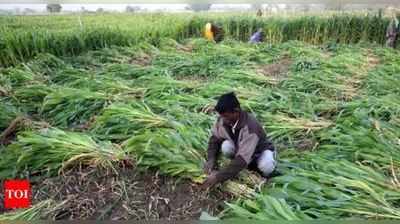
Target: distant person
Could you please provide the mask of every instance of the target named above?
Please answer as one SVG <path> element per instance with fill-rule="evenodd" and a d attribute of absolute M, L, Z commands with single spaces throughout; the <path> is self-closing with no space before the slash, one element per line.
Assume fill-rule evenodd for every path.
<path fill-rule="evenodd" d="M 217 43 L 221 42 L 223 40 L 224 36 L 224 32 L 223 28 L 219 26 L 212 23 L 207 23 L 205 29 L 205 35 L 206 39 L 211 40 L 209 41 L 214 41 Z"/>
<path fill-rule="evenodd" d="M 262 42 L 264 38 L 264 34 L 262 29 L 260 27 L 250 38 L 249 43 L 255 43 L 253 44 L 260 43 Z"/>
<path fill-rule="evenodd" d="M 386 45 L 387 47 L 396 48 L 396 42 L 398 38 L 400 29 L 399 24 L 399 22 L 396 16 L 393 16 L 393 17 L 388 26 L 386 32 L 386 39 L 387 37 Z"/>
<path fill-rule="evenodd" d="M 205 172 L 208 176 L 202 187 L 207 188 L 211 187 L 218 183 L 221 183 L 238 175 L 240 171 L 246 168 L 257 172 L 266 177 L 270 177 L 276 166 L 276 150 L 273 145 L 268 139 L 262 126 L 253 115 L 241 109 L 240 104 L 234 93 L 232 92 L 222 95 L 219 99 L 215 108 L 219 115 L 217 120 L 212 129 L 212 134 L 209 140 L 208 146 L 207 161 L 204 167 Z M 218 157 L 221 153 L 226 157 L 232 159 L 229 165 L 220 170 L 217 170 L 217 163 Z"/>
<path fill-rule="evenodd" d="M 263 14 L 261 9 L 258 9 L 256 14 L 258 17 L 262 17 Z"/>

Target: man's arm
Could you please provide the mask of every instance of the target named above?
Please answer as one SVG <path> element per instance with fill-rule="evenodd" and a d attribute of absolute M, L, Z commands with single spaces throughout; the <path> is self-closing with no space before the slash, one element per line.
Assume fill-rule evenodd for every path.
<path fill-rule="evenodd" d="M 235 177 L 239 174 L 241 170 L 245 169 L 247 166 L 247 164 L 243 158 L 239 155 L 235 157 L 228 166 L 222 169 L 216 173 L 216 183 L 221 183 L 229 179 L 231 179 Z"/>
<path fill-rule="evenodd" d="M 219 138 L 214 135 L 212 135 L 209 140 L 208 144 L 207 157 L 207 163 L 209 167 L 207 168 L 213 170 L 215 167 L 217 162 L 218 152 L 219 154 L 219 149 L 221 146 L 222 142 Z"/>
<path fill-rule="evenodd" d="M 217 183 L 221 183 L 229 179 L 231 179 L 237 176 L 241 170 L 245 169 L 250 162 L 253 154 L 258 143 L 259 139 L 257 135 L 253 133 L 246 133 L 244 137 L 240 142 L 238 152 L 235 158 L 231 162 L 228 166 L 215 173 L 211 179 L 206 181 L 206 187 L 211 187 Z"/>
<path fill-rule="evenodd" d="M 216 167 L 218 155 L 219 154 L 221 145 L 223 141 L 219 136 L 218 133 L 218 124 L 219 120 L 218 119 L 212 128 L 211 132 L 211 136 L 209 139 L 207 153 L 207 161 L 204 168 L 206 173 L 210 174 Z"/>

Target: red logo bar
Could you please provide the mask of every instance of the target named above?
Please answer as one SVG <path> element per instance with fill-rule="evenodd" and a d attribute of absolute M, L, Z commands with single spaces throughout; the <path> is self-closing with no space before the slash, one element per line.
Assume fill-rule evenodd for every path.
<path fill-rule="evenodd" d="M 31 206 L 31 194 L 32 196 L 31 188 L 30 184 L 28 180 L 6 180 L 4 183 L 4 208 L 9 209 L 23 208 L 27 208 Z"/>

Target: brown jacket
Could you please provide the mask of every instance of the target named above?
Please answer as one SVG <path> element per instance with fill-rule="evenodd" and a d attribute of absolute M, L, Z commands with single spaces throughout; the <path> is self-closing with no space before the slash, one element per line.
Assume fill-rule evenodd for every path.
<path fill-rule="evenodd" d="M 234 131 L 231 131 L 231 127 L 224 124 L 221 117 L 218 118 L 212 130 L 212 134 L 209 141 L 208 152 L 208 161 L 211 161 L 216 166 L 218 156 L 220 152 L 221 145 L 223 141 L 228 140 L 232 141 L 235 145 L 235 157 L 229 165 L 217 173 L 218 183 L 234 177 L 243 169 L 247 167 L 253 160 L 265 150 L 269 150 L 274 151 L 275 149 L 272 143 L 268 139 L 264 130 L 261 125 L 254 116 L 247 112 L 241 111 L 238 123 Z"/>

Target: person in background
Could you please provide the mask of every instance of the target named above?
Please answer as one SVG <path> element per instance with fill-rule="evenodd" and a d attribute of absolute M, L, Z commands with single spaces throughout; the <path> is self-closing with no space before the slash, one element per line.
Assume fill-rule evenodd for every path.
<path fill-rule="evenodd" d="M 223 40 L 224 36 L 224 30 L 219 26 L 212 23 L 207 23 L 205 27 L 205 35 L 206 39 L 211 40 L 209 41 L 214 41 L 217 43 L 221 42 Z"/>
<path fill-rule="evenodd" d="M 263 14 L 261 9 L 258 9 L 256 14 L 258 17 L 262 17 Z"/>
<path fill-rule="evenodd" d="M 203 189 L 209 188 L 217 184 L 233 178 L 242 170 L 246 168 L 257 172 L 267 179 L 273 173 L 277 164 L 276 159 L 276 149 L 269 140 L 262 126 L 253 115 L 241 109 L 240 104 L 234 93 L 233 92 L 221 95 L 214 109 L 218 112 L 219 116 L 212 130 L 212 134 L 209 140 L 207 156 L 207 161 L 204 167 L 205 172 L 208 176 L 206 180 L 202 185 Z M 226 157 L 232 159 L 229 165 L 220 170 L 217 169 L 217 163 L 218 157 L 221 152 Z"/>
<path fill-rule="evenodd" d="M 255 43 L 253 44 L 260 43 L 262 42 L 264 38 L 264 34 L 262 29 L 260 27 L 250 38 L 249 43 Z"/>
<path fill-rule="evenodd" d="M 387 47 L 396 48 L 396 42 L 398 38 L 400 29 L 399 25 L 399 21 L 397 17 L 394 14 L 387 28 L 386 33 L 386 39 L 387 37 L 386 45 Z"/>

